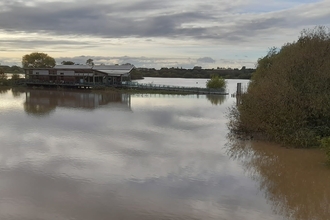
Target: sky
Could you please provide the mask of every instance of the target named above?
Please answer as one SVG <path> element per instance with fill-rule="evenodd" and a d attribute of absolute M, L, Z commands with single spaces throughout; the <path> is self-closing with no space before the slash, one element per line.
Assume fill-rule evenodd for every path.
<path fill-rule="evenodd" d="M 222 67 L 239 68 L 243 66 L 254 68 L 259 58 L 265 56 L 270 47 L 280 47 L 286 43 L 296 41 L 303 29 L 310 29 L 316 26 L 330 26 L 330 0 L 221 0 L 96 0 L 92 1 L 82 0 L 0 0 L 0 65 L 21 65 L 22 56 L 34 52 L 43 52 L 55 58 L 58 65 L 64 60 L 70 60 L 83 65 L 89 58 L 93 59 L 95 64 L 119 64 L 130 63 L 138 67 L 156 68 L 167 67 L 176 67 L 191 68 L 196 65 L 205 68 L 213 68 Z"/>

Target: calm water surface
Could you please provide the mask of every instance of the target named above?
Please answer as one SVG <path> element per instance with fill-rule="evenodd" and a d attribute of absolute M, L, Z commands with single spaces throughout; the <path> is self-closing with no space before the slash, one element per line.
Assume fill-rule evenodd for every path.
<path fill-rule="evenodd" d="M 217 219 L 238 220 L 242 219 L 255 220 L 268 219 L 272 220 L 285 219 L 330 219 L 330 171 L 324 164 L 325 159 L 323 153 L 317 150 L 292 150 L 260 142 L 244 142 L 228 137 L 226 112 L 229 106 L 235 103 L 235 99 L 230 96 L 164 95 L 131 95 L 106 92 L 92 92 L 72 90 L 40 90 L 36 89 L 16 90 L 0 90 L 0 219 L 19 220 L 36 220 L 40 219 L 61 220 L 156 219 Z M 144 82 L 174 85 L 205 85 L 205 81 L 198 79 L 189 80 L 146 78 Z M 237 82 L 248 83 L 243 80 L 229 80 L 228 90 L 231 94 L 235 92 Z"/>

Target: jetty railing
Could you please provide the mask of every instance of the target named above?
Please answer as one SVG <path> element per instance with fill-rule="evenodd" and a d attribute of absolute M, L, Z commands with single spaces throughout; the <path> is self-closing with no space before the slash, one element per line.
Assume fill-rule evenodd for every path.
<path fill-rule="evenodd" d="M 32 85 L 49 86 L 55 86 L 72 87 L 92 87 L 105 86 L 105 84 L 100 82 L 95 83 L 89 82 L 85 82 L 81 83 L 79 82 L 75 82 L 69 81 L 71 82 L 65 81 L 49 81 L 39 80 L 35 80 L 27 79 L 29 80 L 24 80 L 24 84 L 25 83 L 28 85 Z"/>
<path fill-rule="evenodd" d="M 125 88 L 138 89 L 150 90 L 169 91 L 182 92 L 186 93 L 203 94 L 211 94 L 228 95 L 228 92 L 224 89 L 213 89 L 197 87 L 174 86 L 170 85 L 164 85 L 149 83 L 128 82 L 123 82 L 121 86 Z"/>

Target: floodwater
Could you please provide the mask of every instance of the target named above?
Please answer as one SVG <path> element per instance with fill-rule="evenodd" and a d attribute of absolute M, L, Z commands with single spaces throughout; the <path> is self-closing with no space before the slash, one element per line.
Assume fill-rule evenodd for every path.
<path fill-rule="evenodd" d="M 123 94 L 111 92 L 94 92 L 78 90 L 52 90 L 24 89 L 0 90 L 0 219 L 17 220 L 73 220 L 87 220 L 132 219 L 136 220 L 179 219 L 262 220 L 297 219 L 301 220 L 320 219 L 330 219 L 330 169 L 325 164 L 324 153 L 318 150 L 306 150 L 288 149 L 263 142 L 240 141 L 228 135 L 226 114 L 229 107 L 235 103 L 235 98 L 229 96 L 133 94 Z M 144 82 L 159 84 L 171 83 L 190 86 L 194 84 L 205 84 L 205 80 L 187 80 L 147 78 Z M 243 80 L 229 80 L 228 93 L 234 93 L 236 82 L 248 83 Z"/>

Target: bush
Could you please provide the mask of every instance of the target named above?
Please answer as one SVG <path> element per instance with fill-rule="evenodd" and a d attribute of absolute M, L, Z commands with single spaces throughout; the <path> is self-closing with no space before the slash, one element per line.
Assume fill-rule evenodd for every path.
<path fill-rule="evenodd" d="M 239 129 L 251 133 L 260 133 L 269 139 L 280 143 L 297 147 L 310 147 L 319 146 L 322 138 L 330 136 L 330 39 L 330 31 L 323 27 L 318 27 L 312 30 L 304 30 L 297 42 L 290 43 L 286 44 L 279 50 L 272 48 L 266 56 L 258 60 L 257 68 L 248 87 L 247 93 L 241 96 L 242 104 L 238 106 L 239 113 L 237 117 Z"/>
<path fill-rule="evenodd" d="M 4 71 L 1 67 L 0 69 L 0 80 L 8 79 L 7 78 L 7 73 L 6 75 Z"/>
<path fill-rule="evenodd" d="M 226 87 L 226 82 L 223 78 L 216 75 L 213 75 L 210 80 L 209 79 L 206 83 L 206 87 L 212 89 L 225 89 Z"/>
<path fill-rule="evenodd" d="M 0 86 L 8 86 L 7 74 L 4 73 L 3 69 L 0 68 Z"/>
<path fill-rule="evenodd" d="M 330 162 L 330 137 L 325 137 L 327 138 L 323 138 L 321 141 L 321 146 L 326 152 L 327 157 Z"/>
<path fill-rule="evenodd" d="M 20 78 L 19 74 L 15 73 L 13 74 L 11 79 L 15 81 L 20 79 Z"/>

